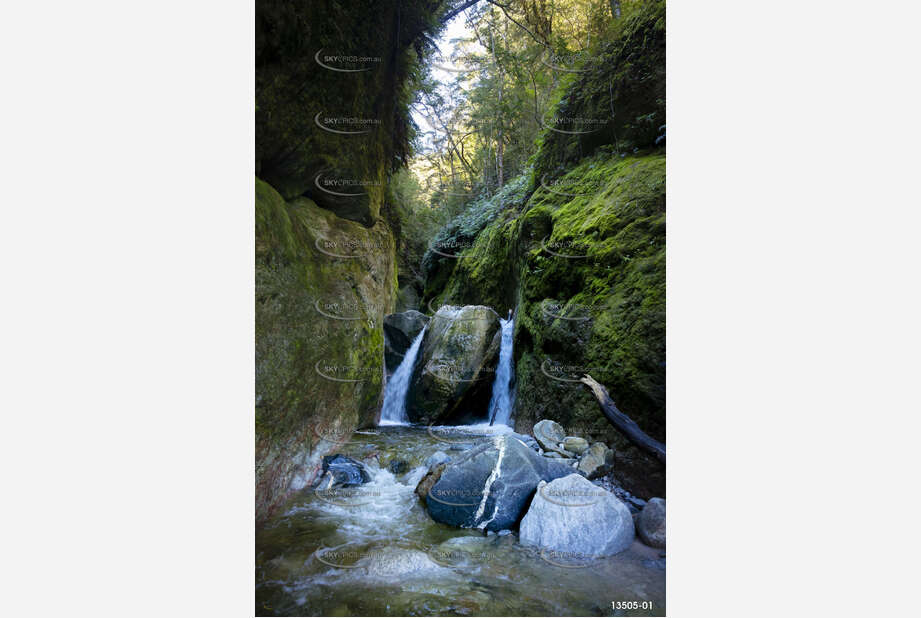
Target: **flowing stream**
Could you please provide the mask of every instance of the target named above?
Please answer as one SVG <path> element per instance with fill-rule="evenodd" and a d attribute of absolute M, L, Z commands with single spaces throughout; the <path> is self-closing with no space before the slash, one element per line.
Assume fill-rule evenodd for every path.
<path fill-rule="evenodd" d="M 355 433 L 338 451 L 365 463 L 372 482 L 333 494 L 305 489 L 298 493 L 256 535 L 256 615 L 393 616 L 435 615 L 454 616 L 568 616 L 665 615 L 665 569 L 661 553 L 635 541 L 632 547 L 611 558 L 568 562 L 518 543 L 517 534 L 483 536 L 482 531 L 452 528 L 431 520 L 414 490 L 427 469 L 423 462 L 439 449 L 454 458 L 477 443 L 512 429 L 501 424 L 449 427 L 389 426 Z M 627 611 L 611 609 L 614 601 L 638 601 L 651 606 Z"/>
<path fill-rule="evenodd" d="M 427 326 L 427 324 L 416 336 L 402 361 L 386 384 L 380 422 L 379 425 L 406 425 L 410 423 L 406 410 L 406 397 L 409 387 L 415 363 Z"/>
<path fill-rule="evenodd" d="M 500 319 L 501 327 L 501 339 L 500 356 L 487 416 L 490 420 L 490 424 L 496 424 L 511 425 L 511 413 L 513 400 L 510 386 L 512 377 L 514 321 L 510 310 L 508 319 L 504 320 Z"/>

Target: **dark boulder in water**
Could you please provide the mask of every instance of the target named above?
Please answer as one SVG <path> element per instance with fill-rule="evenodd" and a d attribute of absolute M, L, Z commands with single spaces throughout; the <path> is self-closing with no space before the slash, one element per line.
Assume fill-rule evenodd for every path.
<path fill-rule="evenodd" d="M 370 482 L 371 478 L 364 465 L 355 460 L 340 454 L 330 456 L 324 456 L 322 466 L 323 474 L 320 479 L 332 478 L 333 485 L 345 487 L 355 486 Z"/>
<path fill-rule="evenodd" d="M 400 475 L 406 473 L 409 469 L 409 464 L 407 461 L 400 459 L 395 459 L 390 462 L 388 467 L 391 473 L 395 475 Z"/>
<path fill-rule="evenodd" d="M 549 481 L 572 474 L 572 469 L 568 466 L 547 460 L 539 455 L 520 440 L 510 435 L 503 435 L 483 444 L 479 444 L 446 466 L 425 496 L 428 513 L 438 522 L 461 527 L 495 531 L 512 528 L 523 516 L 540 480 Z"/>

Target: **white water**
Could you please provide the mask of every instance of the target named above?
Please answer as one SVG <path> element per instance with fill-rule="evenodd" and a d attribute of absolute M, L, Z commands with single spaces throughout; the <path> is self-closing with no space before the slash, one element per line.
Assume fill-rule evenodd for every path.
<path fill-rule="evenodd" d="M 418 334 L 407 351 L 402 361 L 386 384 L 383 405 L 381 414 L 380 425 L 408 425 L 409 421 L 406 409 L 406 397 L 410 383 L 413 369 L 427 325 Z"/>
<path fill-rule="evenodd" d="M 487 416 L 493 424 L 509 425 L 513 400 L 510 385 L 512 371 L 514 322 L 510 311 L 508 320 L 500 320 L 502 334 L 501 339 L 500 356 Z"/>

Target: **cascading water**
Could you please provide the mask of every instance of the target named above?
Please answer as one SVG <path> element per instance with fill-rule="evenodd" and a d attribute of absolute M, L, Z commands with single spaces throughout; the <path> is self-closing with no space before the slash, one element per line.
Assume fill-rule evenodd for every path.
<path fill-rule="evenodd" d="M 500 357 L 488 410 L 488 416 L 491 425 L 498 424 L 510 425 L 512 404 L 512 394 L 510 386 L 512 372 L 514 320 L 510 309 L 508 319 L 504 320 L 500 319 L 501 333 Z"/>
<path fill-rule="evenodd" d="M 403 360 L 388 381 L 385 388 L 384 401 L 381 414 L 380 425 L 406 425 L 410 423 L 406 410 L 406 397 L 409 387 L 413 369 L 427 325 L 417 335 L 405 355 Z"/>

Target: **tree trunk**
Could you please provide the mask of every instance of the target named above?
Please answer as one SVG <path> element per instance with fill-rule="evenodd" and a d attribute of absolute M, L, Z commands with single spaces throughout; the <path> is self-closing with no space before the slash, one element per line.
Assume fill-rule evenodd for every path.
<path fill-rule="evenodd" d="M 642 431 L 634 421 L 618 409 L 608 393 L 607 389 L 587 374 L 579 380 L 584 384 L 589 387 L 599 404 L 604 414 L 611 424 L 628 438 L 632 442 L 641 448 L 653 454 L 664 464 L 666 460 L 665 453 L 665 445 L 655 440 Z"/>

